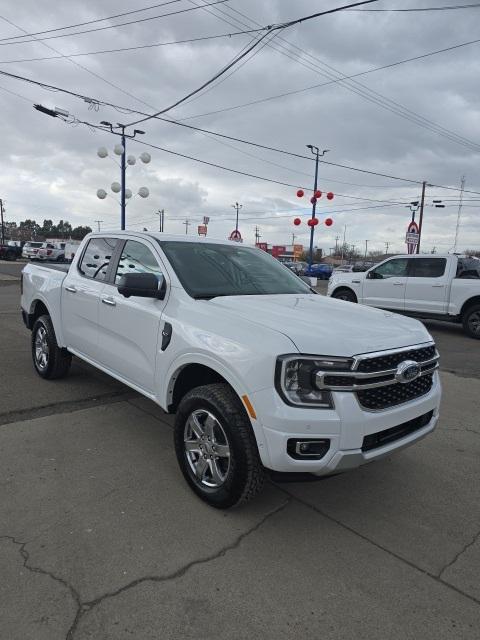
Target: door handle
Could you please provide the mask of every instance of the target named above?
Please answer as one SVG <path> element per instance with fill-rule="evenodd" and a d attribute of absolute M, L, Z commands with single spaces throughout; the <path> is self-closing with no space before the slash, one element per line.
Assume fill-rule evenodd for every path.
<path fill-rule="evenodd" d="M 73 286 L 67 286 L 66 285 L 65 290 L 68 291 L 72 293 L 76 293 L 77 291 L 77 289 Z"/>
<path fill-rule="evenodd" d="M 393 285 L 396 286 L 402 286 L 406 283 L 400 282 L 394 282 Z"/>
<path fill-rule="evenodd" d="M 442 284 L 433 284 L 432 287 L 438 288 L 442 288 L 446 285 Z"/>
<path fill-rule="evenodd" d="M 116 306 L 116 303 L 114 299 L 110 297 L 106 297 L 101 299 L 102 303 L 106 304 L 110 306 Z"/>

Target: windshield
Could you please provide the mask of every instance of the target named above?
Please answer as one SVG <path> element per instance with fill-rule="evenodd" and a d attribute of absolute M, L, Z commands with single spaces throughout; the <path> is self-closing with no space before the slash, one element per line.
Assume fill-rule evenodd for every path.
<path fill-rule="evenodd" d="M 228 245 L 209 243 L 197 243 L 177 241 L 160 241 L 161 246 L 187 293 L 195 298 L 211 298 L 216 296 L 278 294 L 307 294 L 312 292 L 309 286 L 288 269 L 262 250 L 236 244 Z"/>

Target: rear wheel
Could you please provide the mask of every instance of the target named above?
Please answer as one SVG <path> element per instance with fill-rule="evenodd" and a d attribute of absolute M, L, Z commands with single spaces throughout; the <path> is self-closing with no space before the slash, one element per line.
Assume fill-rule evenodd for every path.
<path fill-rule="evenodd" d="M 357 303 L 357 298 L 354 292 L 351 290 L 347 288 L 340 288 L 333 292 L 332 297 L 338 299 L 355 303 Z"/>
<path fill-rule="evenodd" d="M 176 415 L 174 435 L 175 447 L 178 463 L 187 482 L 195 493 L 209 504 L 217 508 L 228 508 L 249 500 L 261 490 L 264 480 L 264 470 L 260 460 L 251 424 L 243 406 L 233 390 L 226 384 L 213 384 L 195 388 L 185 395 L 181 402 Z"/>
<path fill-rule="evenodd" d="M 476 304 L 466 309 L 466 310 L 463 314 L 462 320 L 463 326 L 465 333 L 471 337 L 476 339 L 480 339 L 480 304 Z"/>
<path fill-rule="evenodd" d="M 71 355 L 64 349 L 58 347 L 52 322 L 48 315 L 41 315 L 35 322 L 32 331 L 32 339 L 31 346 L 33 363 L 38 374 L 45 379 L 54 379 L 66 376 L 69 370 L 71 363 Z"/>

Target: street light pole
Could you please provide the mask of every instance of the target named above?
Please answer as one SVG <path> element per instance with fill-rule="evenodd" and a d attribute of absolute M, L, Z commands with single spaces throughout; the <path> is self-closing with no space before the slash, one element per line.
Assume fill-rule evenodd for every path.
<path fill-rule="evenodd" d="M 126 143 L 125 128 L 126 127 L 122 126 L 121 142 L 123 150 L 121 157 L 121 230 L 125 230 L 125 225 L 126 199 L 125 195 L 126 183 Z"/>
<path fill-rule="evenodd" d="M 235 209 L 236 209 L 236 224 L 235 231 L 238 232 L 239 211 L 242 207 L 244 205 L 242 205 L 237 202 L 231 206 Z"/>
<path fill-rule="evenodd" d="M 319 158 L 324 156 L 329 150 L 327 149 L 323 150 L 320 154 L 319 148 L 313 145 L 306 145 L 315 156 L 315 165 L 314 188 L 314 194 L 312 200 L 312 212 L 311 219 L 314 220 L 316 216 L 316 200 L 315 194 L 317 190 L 318 184 L 318 172 Z M 315 226 L 312 223 L 310 234 L 309 259 L 309 267 L 311 267 L 313 260 L 313 246 Z"/>
<path fill-rule="evenodd" d="M 422 186 L 422 192 L 420 206 L 419 222 L 418 237 L 418 242 L 416 252 L 418 254 L 420 253 L 420 249 L 421 237 L 423 221 L 424 208 L 425 198 L 426 181 L 423 181 Z"/>
<path fill-rule="evenodd" d="M 4 221 L 3 214 L 4 214 L 3 201 L 3 199 L 0 199 L 0 207 L 1 227 L 1 243 L 5 245 Z"/>

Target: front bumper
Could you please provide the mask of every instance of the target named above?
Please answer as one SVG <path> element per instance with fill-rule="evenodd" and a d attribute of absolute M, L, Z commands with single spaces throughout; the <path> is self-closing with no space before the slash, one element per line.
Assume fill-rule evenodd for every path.
<path fill-rule="evenodd" d="M 259 420 L 254 426 L 262 462 L 267 468 L 280 472 L 302 472 L 317 475 L 325 475 L 353 468 L 383 457 L 395 451 L 406 447 L 423 438 L 436 427 L 441 395 L 440 379 L 437 370 L 433 376 L 433 385 L 428 393 L 414 400 L 385 410 L 373 412 L 362 409 L 353 392 L 333 392 L 335 409 L 330 410 L 293 407 L 285 404 L 274 389 L 265 389 L 252 395 L 252 402 Z M 428 423 L 412 432 L 389 443 L 367 451 L 361 451 L 366 436 L 397 427 L 430 412 L 432 416 Z M 330 439 L 330 448 L 321 460 L 294 460 L 287 452 L 287 443 L 290 438 L 302 438 L 306 439 L 325 438 Z"/>

